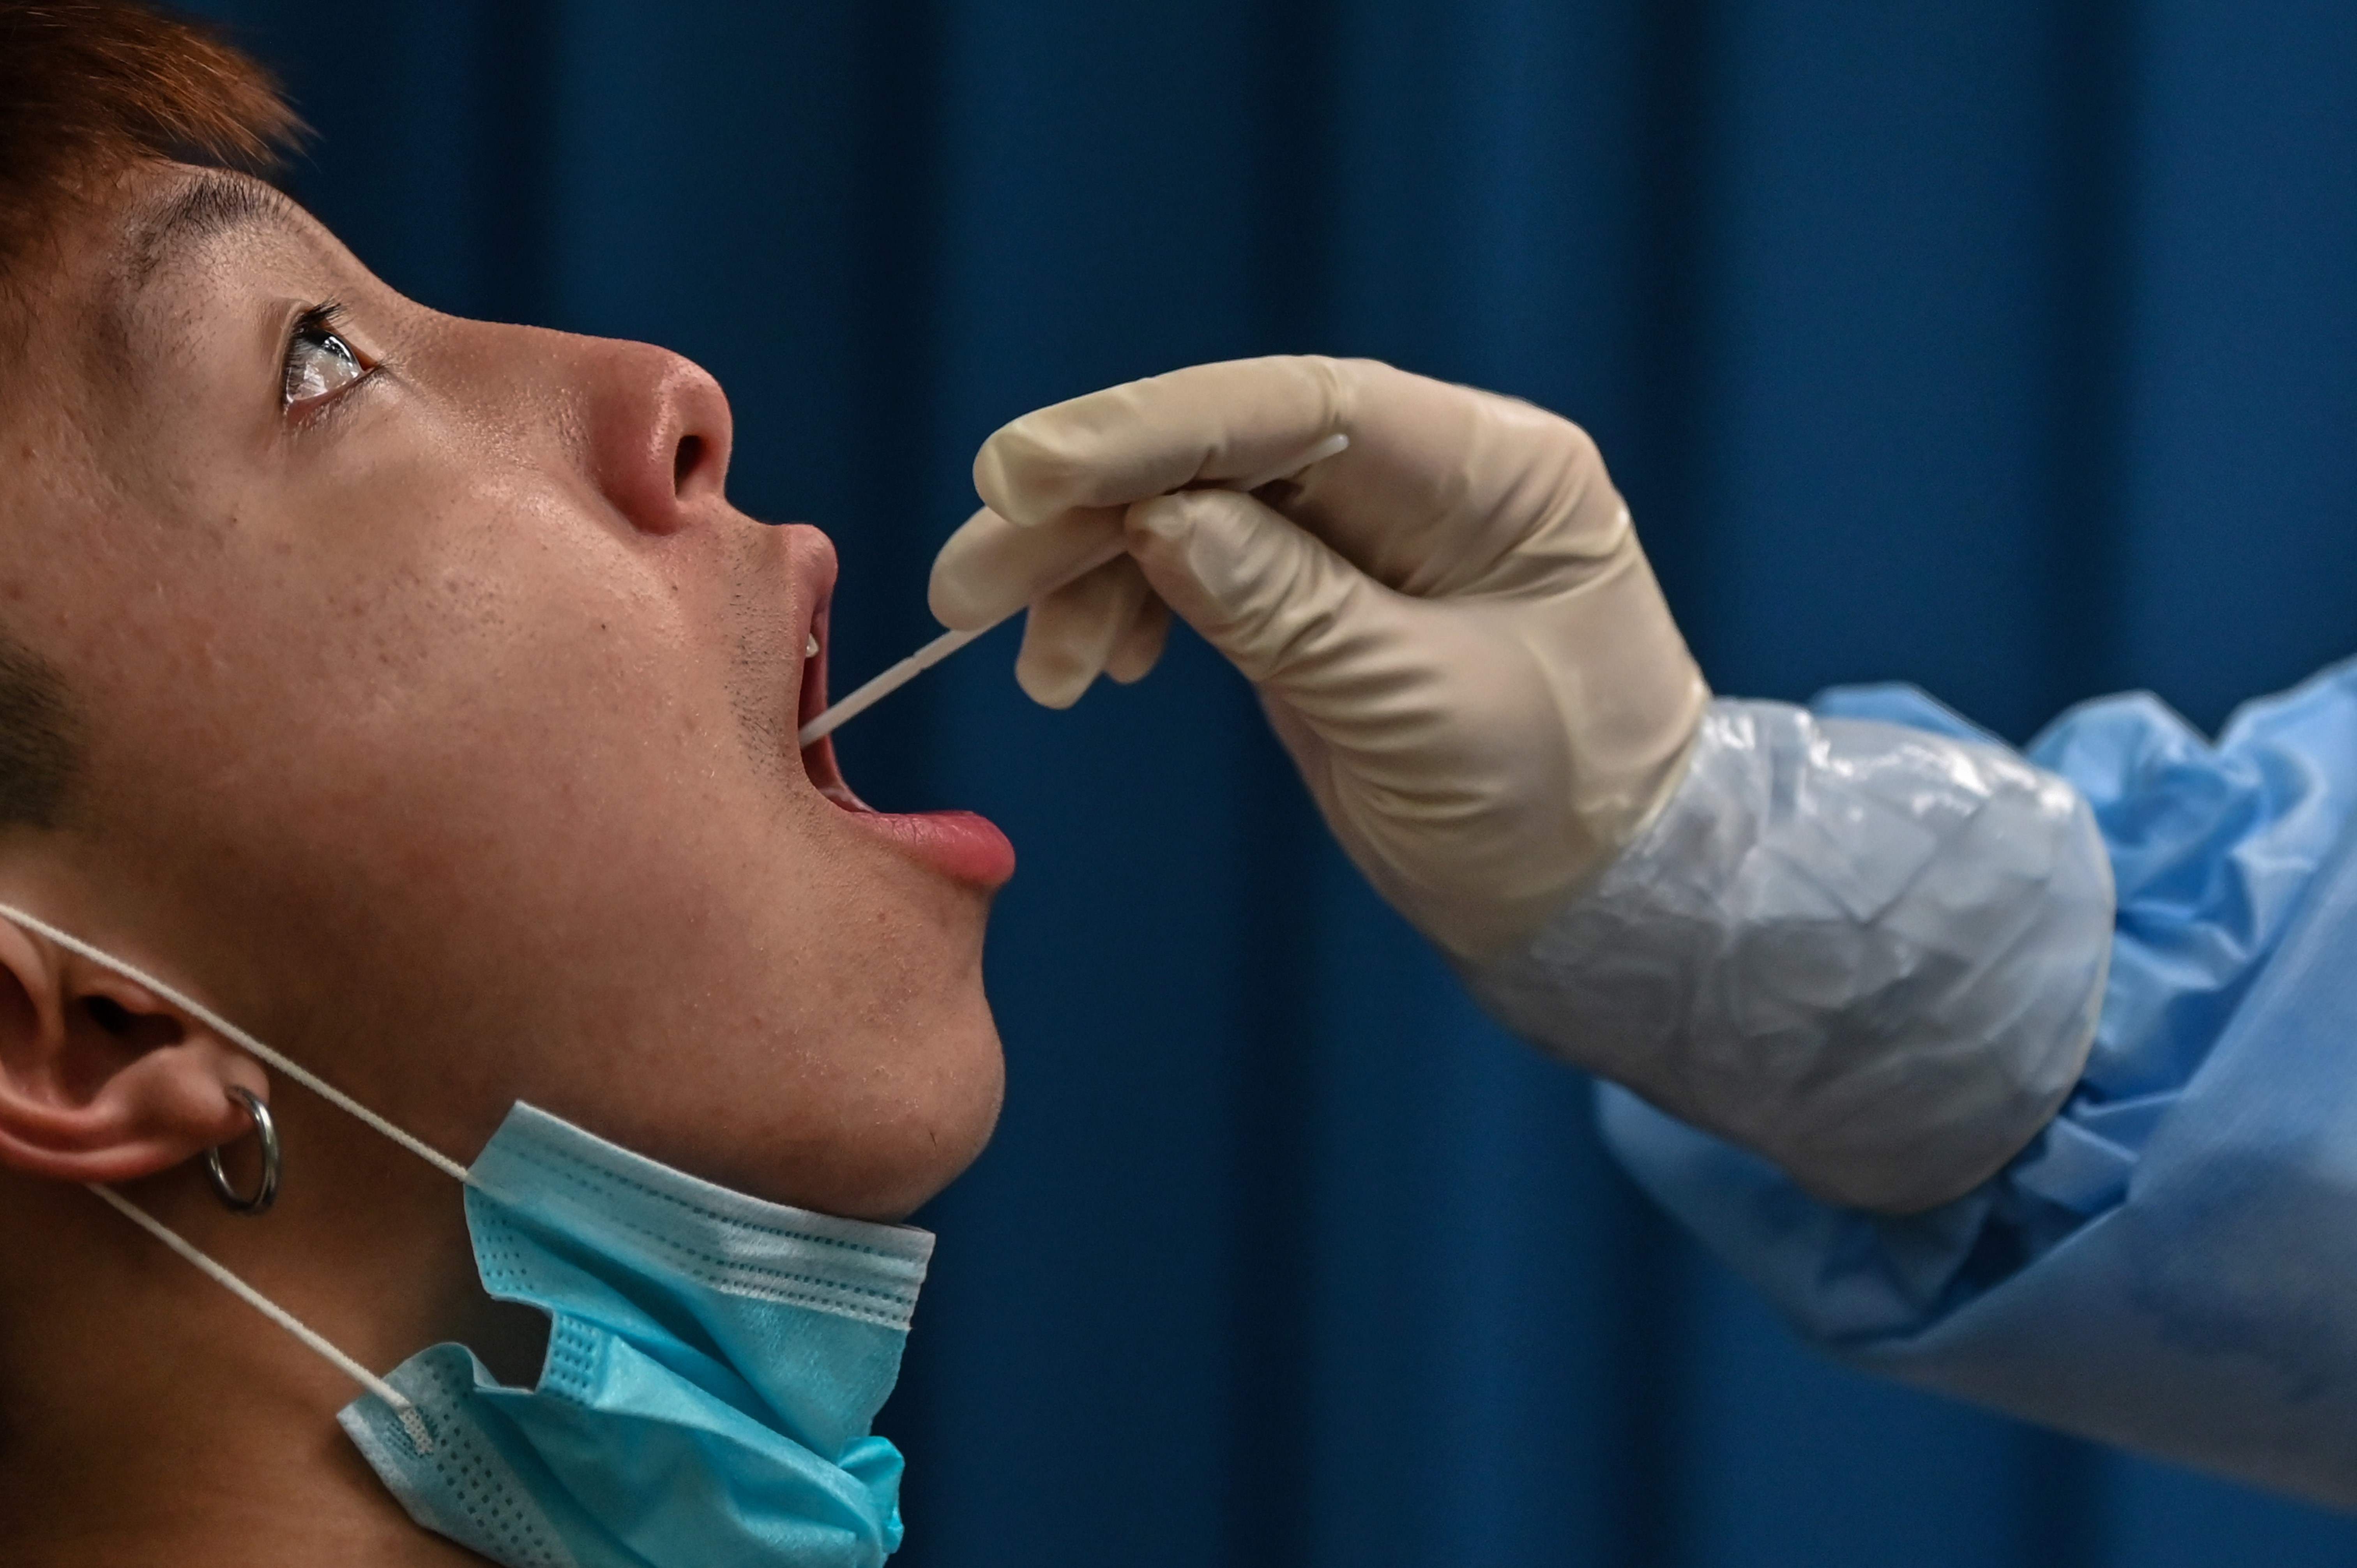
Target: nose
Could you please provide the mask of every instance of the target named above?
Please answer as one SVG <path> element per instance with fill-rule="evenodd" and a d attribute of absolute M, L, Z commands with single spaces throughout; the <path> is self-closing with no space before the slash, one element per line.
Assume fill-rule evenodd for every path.
<path fill-rule="evenodd" d="M 632 526 L 650 534 L 672 534 L 689 525 L 705 507 L 723 499 L 733 435 L 733 420 L 726 395 L 710 373 L 679 355 L 643 343 L 599 343 L 579 384 L 587 396 L 585 432 L 588 468 L 598 489 Z"/>

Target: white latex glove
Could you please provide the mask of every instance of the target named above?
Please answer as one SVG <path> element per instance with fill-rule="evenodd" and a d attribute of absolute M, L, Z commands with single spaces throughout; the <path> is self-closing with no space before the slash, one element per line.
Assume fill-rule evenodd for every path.
<path fill-rule="evenodd" d="M 977 490 L 987 504 L 945 544 L 933 568 L 930 603 L 946 627 L 966 630 L 1032 606 L 1017 674 L 1028 693 L 1052 707 L 1070 704 L 1101 671 L 1134 681 L 1153 664 L 1173 609 L 1251 679 L 1333 832 L 1376 887 L 1417 927 L 1461 960 L 1477 962 L 1529 938 L 1631 839 L 1675 785 L 1708 692 L 1673 621 L 1592 440 L 1569 422 L 1519 401 L 1415 376 L 1373 361 L 1274 358 L 1199 366 L 1087 395 L 1017 419 L 987 440 L 974 466 Z M 1201 487 L 1268 472 L 1337 432 L 1350 436 L 1348 450 L 1254 496 Z M 1045 591 L 1122 530 L 1130 553 L 1060 589 Z"/>

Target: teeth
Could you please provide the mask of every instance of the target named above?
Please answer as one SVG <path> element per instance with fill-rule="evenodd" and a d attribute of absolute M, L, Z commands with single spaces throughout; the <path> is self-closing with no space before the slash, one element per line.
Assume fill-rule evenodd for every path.
<path fill-rule="evenodd" d="M 816 658 L 820 652 L 820 642 L 813 632 L 808 636 L 805 650 L 805 656 L 809 658 Z"/>

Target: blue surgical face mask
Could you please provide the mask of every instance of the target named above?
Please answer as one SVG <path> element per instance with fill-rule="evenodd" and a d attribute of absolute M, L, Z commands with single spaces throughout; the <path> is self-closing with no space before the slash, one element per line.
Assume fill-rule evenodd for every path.
<path fill-rule="evenodd" d="M 869 1425 L 892 1387 L 933 1240 L 924 1230 L 834 1219 L 754 1199 L 661 1165 L 519 1102 L 469 1168 L 458 1166 L 170 987 L 27 915 L 0 904 L 0 913 L 160 995 L 461 1181 L 479 1273 L 490 1294 L 543 1309 L 552 1325 L 544 1366 L 533 1388 L 503 1386 L 462 1345 L 424 1349 L 381 1380 L 110 1189 L 100 1194 L 370 1389 L 340 1414 L 345 1430 L 414 1521 L 510 1568 L 704 1568 L 771 1563 L 822 1568 L 877 1564 L 899 1544 L 899 1454 Z"/>
<path fill-rule="evenodd" d="M 901 1541 L 897 1498 L 902 1459 L 869 1425 L 893 1385 L 932 1239 L 920 1230 L 835 1219 L 747 1197 L 634 1155 L 528 1105 L 517 1104 L 471 1167 L 465 1203 L 479 1273 L 490 1294 L 541 1308 L 551 1319 L 549 1348 L 535 1388 L 502 1386 L 465 1347 L 448 1343 L 418 1353 L 385 1380 L 409 1400 L 435 1443 L 421 1452 L 393 1408 L 368 1394 L 342 1412 L 343 1427 L 416 1522 L 512 1568 L 596 1568 L 770 1563 L 843 1568 L 880 1563 Z"/>

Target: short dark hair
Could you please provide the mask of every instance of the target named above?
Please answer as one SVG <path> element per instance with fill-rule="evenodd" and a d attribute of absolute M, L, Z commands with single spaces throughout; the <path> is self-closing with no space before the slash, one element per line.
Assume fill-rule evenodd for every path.
<path fill-rule="evenodd" d="M 0 637 L 0 824 L 51 829 L 59 825 L 80 768 L 82 748 L 80 716 L 62 679 L 45 660 L 9 639 Z"/>
<path fill-rule="evenodd" d="M 25 309 L 25 275 L 38 241 L 79 202 L 105 189 L 112 177 L 144 160 L 174 160 L 267 174 L 302 129 L 266 70 L 207 27 L 124 0 L 0 0 L 0 314 Z M 81 729 L 71 693 L 55 669 L 0 631 L 0 825 L 58 826 L 68 804 L 81 757 Z M 0 394 L 15 374 L 0 354 Z"/>

